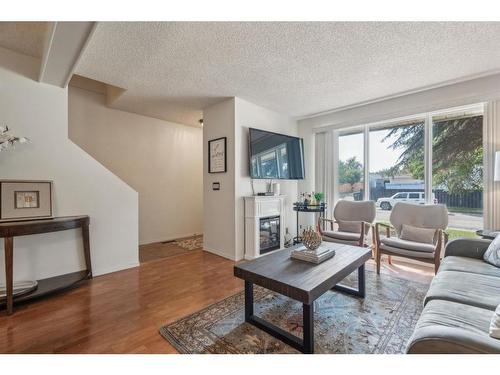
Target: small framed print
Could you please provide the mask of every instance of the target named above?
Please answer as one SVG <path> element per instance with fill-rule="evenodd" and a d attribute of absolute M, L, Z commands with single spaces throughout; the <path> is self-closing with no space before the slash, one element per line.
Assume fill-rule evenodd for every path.
<path fill-rule="evenodd" d="M 27 220 L 49 218 L 53 218 L 52 205 L 52 181 L 33 181 L 11 180 L 0 180 L 0 222 L 22 220 Z"/>
<path fill-rule="evenodd" d="M 38 208 L 40 207 L 39 202 L 39 198 L 40 192 L 38 191 L 15 191 L 15 207 L 16 209 L 25 208 Z"/>
<path fill-rule="evenodd" d="M 215 139 L 208 141 L 208 158 L 208 173 L 223 173 L 227 172 L 227 159 L 226 148 L 227 138 L 225 137 Z"/>

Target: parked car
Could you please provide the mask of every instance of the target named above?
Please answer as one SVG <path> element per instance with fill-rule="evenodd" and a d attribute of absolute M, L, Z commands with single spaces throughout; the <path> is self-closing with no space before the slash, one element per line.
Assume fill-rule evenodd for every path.
<path fill-rule="evenodd" d="M 377 207 L 379 207 L 383 210 L 391 210 L 397 202 L 403 202 L 417 204 L 425 204 L 425 193 L 421 192 L 399 192 L 390 197 L 380 198 L 376 202 Z M 439 203 L 435 197 L 434 192 L 432 195 L 432 202 L 435 204 Z"/>

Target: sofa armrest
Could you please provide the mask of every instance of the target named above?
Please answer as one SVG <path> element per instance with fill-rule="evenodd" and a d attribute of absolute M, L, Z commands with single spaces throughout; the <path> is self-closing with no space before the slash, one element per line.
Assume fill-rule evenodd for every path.
<path fill-rule="evenodd" d="M 481 239 L 463 238 L 458 238 L 447 243 L 445 250 L 444 257 L 449 256 L 459 256 L 480 259 L 482 259 L 485 252 L 491 242 L 490 240 Z"/>
<path fill-rule="evenodd" d="M 500 353 L 500 340 L 492 338 L 487 333 L 481 334 L 472 332 L 455 327 L 440 326 L 436 324 L 435 326 L 429 326 L 422 328 L 417 328 L 410 339 L 406 349 L 406 354 L 484 354 L 491 353 L 496 354 Z"/>

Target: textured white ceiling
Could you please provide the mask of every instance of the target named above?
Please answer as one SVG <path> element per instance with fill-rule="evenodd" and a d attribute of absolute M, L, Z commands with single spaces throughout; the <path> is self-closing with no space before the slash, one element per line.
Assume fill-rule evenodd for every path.
<path fill-rule="evenodd" d="M 38 58 L 42 57 L 45 38 L 49 28 L 50 22 L 0 22 L 0 46 L 6 48 L 13 50 L 16 52 Z"/>
<path fill-rule="evenodd" d="M 237 96 L 263 106 L 295 116 L 303 116 L 448 81 L 500 69 L 500 23 L 289 23 L 215 23 L 164 22 L 160 23 L 100 23 L 77 68 L 77 74 L 127 89 L 124 95 L 114 103 L 118 108 L 190 125 L 196 125 L 204 107 L 227 97 Z"/>

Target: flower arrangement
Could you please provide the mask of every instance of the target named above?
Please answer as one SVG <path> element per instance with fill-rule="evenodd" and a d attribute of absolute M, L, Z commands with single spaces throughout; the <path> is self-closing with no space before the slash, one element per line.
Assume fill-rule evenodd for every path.
<path fill-rule="evenodd" d="M 6 126 L 0 126 L 0 151 L 3 151 L 9 148 L 14 146 L 16 143 L 25 143 L 29 141 L 29 139 L 25 137 L 18 137 L 11 134 L 8 127 Z"/>

